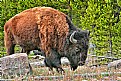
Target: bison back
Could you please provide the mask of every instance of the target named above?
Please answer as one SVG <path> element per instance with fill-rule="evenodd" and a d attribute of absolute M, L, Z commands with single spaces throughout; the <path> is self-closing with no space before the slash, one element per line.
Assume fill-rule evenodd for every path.
<path fill-rule="evenodd" d="M 57 50 L 58 51 L 63 51 L 63 47 L 65 42 L 65 40 L 68 34 L 69 30 L 68 24 L 66 20 L 66 15 L 64 13 L 60 12 L 59 11 L 52 8 L 46 7 L 35 7 L 37 8 L 32 8 L 24 11 L 16 15 L 7 22 L 6 25 L 9 21 L 9 27 L 5 28 L 7 30 L 12 34 L 14 43 L 19 45 L 26 50 L 32 50 L 36 48 L 41 48 L 46 54 L 47 56 L 50 53 L 53 48 Z"/>

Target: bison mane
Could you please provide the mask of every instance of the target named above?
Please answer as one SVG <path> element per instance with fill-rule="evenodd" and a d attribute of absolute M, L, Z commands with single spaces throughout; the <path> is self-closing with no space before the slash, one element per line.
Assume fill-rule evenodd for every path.
<path fill-rule="evenodd" d="M 50 53 L 51 49 L 56 49 L 58 51 L 62 51 L 63 49 L 64 43 L 65 45 L 65 40 L 68 34 L 69 30 L 69 29 L 66 19 L 66 15 L 54 9 L 50 8 L 46 8 L 42 7 L 43 8 L 38 8 L 32 9 L 36 12 L 36 16 L 39 32 L 40 32 L 39 35 L 41 39 L 39 40 L 41 40 L 41 44 L 40 46 L 43 51 L 44 49 L 44 51 L 46 54 L 47 55 Z"/>

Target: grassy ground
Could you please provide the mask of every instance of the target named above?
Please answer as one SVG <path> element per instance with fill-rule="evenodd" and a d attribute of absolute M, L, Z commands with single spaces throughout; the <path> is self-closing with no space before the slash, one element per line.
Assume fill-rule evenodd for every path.
<path fill-rule="evenodd" d="M 10 81 L 22 81 L 22 78 L 23 80 L 24 81 L 121 81 L 121 68 L 115 68 L 113 67 L 109 69 L 107 69 L 107 65 L 93 66 L 90 67 L 88 64 L 83 65 L 85 66 L 80 66 L 76 69 L 78 70 L 72 71 L 70 70 L 70 66 L 68 65 L 62 65 L 62 66 L 65 71 L 65 72 L 66 73 L 62 74 L 57 73 L 55 69 L 54 70 L 53 72 L 48 70 L 48 68 L 44 66 L 43 67 L 39 66 L 34 66 L 34 65 L 32 66 L 33 70 L 33 74 L 31 75 L 26 76 L 26 77 L 24 76 L 19 76 L 18 78 L 18 75 L 15 79 L 9 80 L 6 81 Z M 37 59 L 32 59 L 32 58 L 28 60 L 31 62 L 38 62 L 41 60 Z M 4 81 L 6 80 L 2 80 L 3 81 Z M 0 81 L 1 81 L 1 80 L 0 78 Z M 24 77 L 24 80 L 23 78 Z"/>
<path fill-rule="evenodd" d="M 92 59 L 87 59 L 90 60 L 88 63 L 83 66 L 78 67 L 77 70 L 73 71 L 70 70 L 70 66 L 68 65 L 62 65 L 62 66 L 65 71 L 65 72 L 66 73 L 62 74 L 57 73 L 55 69 L 54 69 L 53 73 L 52 71 L 50 72 L 47 67 L 33 66 L 32 65 L 33 70 L 33 74 L 32 75 L 28 75 L 26 78 L 25 77 L 23 81 L 121 81 L 121 70 L 120 66 L 119 68 L 113 68 L 107 69 L 107 65 L 103 65 L 91 66 L 90 68 L 90 65 L 95 64 L 97 63 L 93 60 L 95 59 L 90 58 Z M 21 77 L 17 77 L 14 79 L 9 81 L 22 81 L 22 76 Z M 29 58 L 29 61 L 32 62 L 38 62 L 41 60 L 37 59 Z"/>
<path fill-rule="evenodd" d="M 45 80 L 50 81 L 84 81 L 82 80 L 89 81 L 121 81 L 121 69 L 115 68 L 117 69 L 113 68 L 110 68 L 112 69 L 108 70 L 106 65 L 99 66 L 95 67 L 96 66 L 91 67 L 84 65 L 86 66 L 82 66 L 78 67 L 76 71 L 72 71 L 70 70 L 70 66 L 68 65 L 63 65 L 64 71 L 65 69 L 65 74 L 61 74 L 57 73 L 54 69 L 53 73 L 53 75 L 51 71 L 50 73 L 47 67 L 33 67 L 33 75 L 29 76 L 28 79 L 30 81 L 38 81 L 42 80 L 47 81 Z"/>

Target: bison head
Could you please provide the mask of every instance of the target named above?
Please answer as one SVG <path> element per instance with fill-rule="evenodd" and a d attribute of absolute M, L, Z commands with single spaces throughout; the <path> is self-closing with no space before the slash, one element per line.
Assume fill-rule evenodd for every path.
<path fill-rule="evenodd" d="M 87 57 L 88 48 L 89 38 L 89 31 L 85 31 L 79 30 L 81 31 L 73 31 L 73 32 L 70 36 L 69 38 L 70 42 L 68 48 L 68 50 L 66 50 L 66 54 L 68 59 L 69 59 L 71 68 L 73 70 L 77 69 L 77 68 L 80 64 L 81 66 L 85 64 L 85 61 Z"/>

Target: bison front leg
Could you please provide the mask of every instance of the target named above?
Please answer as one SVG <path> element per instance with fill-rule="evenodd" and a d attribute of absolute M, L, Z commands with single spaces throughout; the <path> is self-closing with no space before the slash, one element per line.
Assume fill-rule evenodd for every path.
<path fill-rule="evenodd" d="M 45 62 L 44 60 L 46 66 L 49 67 L 49 70 L 53 71 L 53 67 L 54 69 L 55 67 L 57 72 L 62 74 L 65 73 L 61 66 L 61 63 L 59 59 L 57 61 L 57 57 L 56 59 L 54 58 L 55 59 L 50 58 L 52 59 L 48 58 L 45 58 Z"/>
<path fill-rule="evenodd" d="M 57 52 L 53 50 L 50 56 L 47 56 L 45 59 L 45 65 L 50 68 L 56 68 L 57 72 L 60 73 L 64 73 L 64 71 L 61 66 L 61 58 Z"/>

